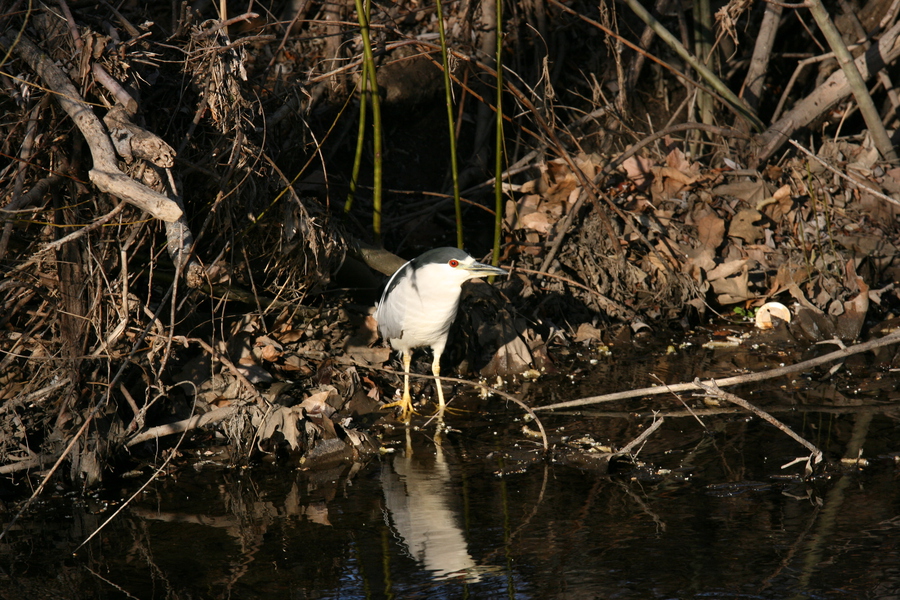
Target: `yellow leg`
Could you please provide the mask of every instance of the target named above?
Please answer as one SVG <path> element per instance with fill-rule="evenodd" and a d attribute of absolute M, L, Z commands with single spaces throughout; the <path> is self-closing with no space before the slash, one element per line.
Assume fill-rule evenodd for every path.
<path fill-rule="evenodd" d="M 408 421 L 414 411 L 413 410 L 411 397 L 409 387 L 409 375 L 412 353 L 409 351 L 403 351 L 402 360 L 404 371 L 404 389 L 401 404 L 401 420 Z"/>
<path fill-rule="evenodd" d="M 404 385 L 402 397 L 400 401 L 387 404 L 382 407 L 387 408 L 398 406 L 401 408 L 399 419 L 408 422 L 414 412 L 409 387 L 409 374 L 412 354 L 408 351 L 402 351 L 402 362 L 404 370 Z"/>
<path fill-rule="evenodd" d="M 433 375 L 436 377 L 435 382 L 439 403 L 439 414 L 443 415 L 446 404 L 445 403 L 440 377 L 440 354 L 435 352 L 434 362 L 433 360 L 432 369 Z"/>

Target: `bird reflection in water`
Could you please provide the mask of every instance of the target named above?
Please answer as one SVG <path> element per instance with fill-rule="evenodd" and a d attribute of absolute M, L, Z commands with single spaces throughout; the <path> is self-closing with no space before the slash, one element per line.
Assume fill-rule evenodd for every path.
<path fill-rule="evenodd" d="M 441 446 L 440 436 L 435 436 L 435 453 L 433 462 L 414 458 L 409 429 L 406 429 L 406 449 L 394 455 L 385 462 L 381 475 L 383 491 L 393 531 L 411 556 L 436 580 L 460 578 L 470 583 L 479 581 L 484 570 L 477 565 L 469 552 L 464 533 L 459 524 L 462 520 L 453 507 L 450 471 Z"/>

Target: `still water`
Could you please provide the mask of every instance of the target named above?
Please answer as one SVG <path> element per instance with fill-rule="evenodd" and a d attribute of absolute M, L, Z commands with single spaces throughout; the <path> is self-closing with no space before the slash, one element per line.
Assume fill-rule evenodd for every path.
<path fill-rule="evenodd" d="M 887 370 L 878 374 L 878 388 L 860 396 L 861 381 L 834 377 L 823 383 L 809 378 L 738 392 L 765 407 L 824 450 L 830 466 L 803 480 L 802 465 L 780 468 L 805 451 L 761 420 L 729 409 L 711 409 L 693 398 L 683 398 L 694 414 L 678 414 L 682 401 L 615 405 L 574 413 L 541 415 L 555 449 L 545 458 L 536 439 L 523 433 L 518 413 L 497 399 L 471 400 L 478 412 L 449 415 L 451 430 L 435 439 L 434 429 L 387 431 L 383 442 L 392 451 L 364 462 L 310 472 L 280 464 L 230 469 L 211 448 L 187 451 L 168 474 L 155 480 L 94 539 L 77 548 L 143 481 L 126 479 L 90 497 L 46 497 L 0 545 L 0 598 L 255 598 L 278 599 L 449 598 L 567 599 L 900 598 L 900 487 L 897 379 Z M 596 362 L 573 384 L 572 369 L 533 393 L 537 402 L 596 391 L 592 378 L 617 378 L 614 387 L 626 389 L 650 371 L 665 380 L 685 380 L 685 365 L 660 355 L 628 368 Z M 651 408 L 671 414 L 634 460 L 612 463 L 590 460 L 604 444 L 624 445 L 652 422 Z M 704 372 L 764 368 L 765 353 L 746 356 L 698 351 Z M 847 452 L 861 449 L 866 463 L 839 462 Z"/>

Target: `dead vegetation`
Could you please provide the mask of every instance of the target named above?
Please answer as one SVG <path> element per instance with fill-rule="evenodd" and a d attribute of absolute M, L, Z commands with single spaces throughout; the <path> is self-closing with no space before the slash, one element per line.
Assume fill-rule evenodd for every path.
<path fill-rule="evenodd" d="M 182 4 L 174 15 L 158 3 L 4 3 L 0 16 L 4 123 L 0 257 L 0 474 L 66 466 L 69 481 L 91 485 L 129 453 L 159 450 L 161 437 L 216 423 L 232 444 L 234 460 L 285 452 L 308 462 L 343 460 L 377 447 L 365 432 L 395 382 L 376 369 L 391 358 L 375 341 L 365 310 L 379 283 L 367 266 L 390 273 L 385 255 L 370 252 L 371 174 L 364 173 L 353 211 L 340 213 L 348 193 L 362 49 L 352 3 L 256 3 L 219 16 L 209 3 Z M 469 373 L 508 374 L 551 363 L 548 343 L 604 339 L 614 327 L 676 320 L 691 323 L 737 306 L 748 311 L 775 297 L 797 306 L 792 332 L 801 340 L 858 339 L 869 322 L 890 317 L 897 306 L 897 226 L 900 168 L 882 161 L 874 141 L 855 118 L 850 84 L 832 59 L 811 56 L 786 85 L 792 59 L 772 53 L 772 40 L 789 37 L 787 19 L 809 20 L 799 9 L 729 3 L 721 12 L 712 68 L 744 94 L 737 108 L 693 71 L 658 60 L 670 51 L 622 5 L 559 4 L 517 3 L 504 25 L 508 110 L 503 262 L 515 269 L 500 298 L 473 286 L 465 319 L 482 344 L 462 345 Z M 452 240 L 440 75 L 432 6 L 401 2 L 372 6 L 385 115 L 388 250 L 405 255 Z M 492 58 L 496 22 L 491 3 L 459 2 L 446 8 L 459 126 L 461 173 L 471 245 L 482 250 L 489 202 Z M 864 79 L 880 78 L 874 92 L 887 128 L 897 128 L 896 94 L 886 76 L 900 52 L 896 10 L 872 1 L 846 31 Z M 792 51 L 808 52 L 814 41 L 810 33 L 788 41 Z M 325 293 L 336 280 L 353 294 Z M 804 152 L 785 144 L 802 133 Z"/>

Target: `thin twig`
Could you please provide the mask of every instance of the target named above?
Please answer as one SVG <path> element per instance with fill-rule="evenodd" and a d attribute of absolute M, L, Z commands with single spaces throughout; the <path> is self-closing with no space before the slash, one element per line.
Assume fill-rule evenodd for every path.
<path fill-rule="evenodd" d="M 33 392 L 26 394 L 10 400 L 4 400 L 0 407 L 0 416 L 16 407 L 29 403 L 35 400 L 48 397 L 50 393 L 71 383 L 71 380 L 67 377 L 63 377 L 50 384 Z"/>
<path fill-rule="evenodd" d="M 765 161 L 799 129 L 804 127 L 830 109 L 850 94 L 850 87 L 843 70 L 837 70 L 812 92 L 798 102 L 763 133 L 757 136 L 754 141 L 757 146 L 755 160 L 759 162 Z M 856 59 L 857 67 L 865 80 L 900 57 L 900 22 L 882 34 L 877 44 L 873 44 L 866 53 Z"/>
<path fill-rule="evenodd" d="M 594 178 L 593 183 L 598 184 L 629 158 L 648 145 L 665 136 L 682 131 L 701 130 L 717 136 L 732 136 L 750 139 L 747 134 L 734 129 L 718 127 L 706 124 L 692 122 L 677 124 L 649 135 L 629 148 L 615 159 L 609 162 Z M 540 270 L 546 272 L 558 253 L 575 217 L 580 210 L 586 198 L 586 194 L 582 193 L 566 216 L 559 228 L 550 249 L 542 262 Z M 612 210 L 617 212 L 621 218 L 632 219 L 631 213 L 621 214 L 618 208 L 604 196 L 604 200 L 606 200 Z M 656 248 L 640 234 L 643 241 L 652 252 L 656 253 Z M 576 176 L 581 170 L 572 169 Z M 641 227 L 635 227 L 636 231 L 640 232 Z"/>
<path fill-rule="evenodd" d="M 884 194 L 881 192 L 850 177 L 845 173 L 835 168 L 822 159 L 811 152 L 793 139 L 790 139 L 789 142 L 809 157 L 819 163 L 828 170 L 849 182 L 857 187 L 862 189 L 886 201 L 896 205 L 900 205 L 900 201 Z"/>
<path fill-rule="evenodd" d="M 696 420 L 700 417 L 707 417 L 736 414 L 741 410 L 731 406 L 721 406 L 713 408 L 702 408 L 659 410 L 606 410 L 587 410 L 571 411 L 573 413 L 594 418 L 625 419 L 637 419 L 641 420 L 659 416 L 675 419 L 692 419 Z M 768 412 L 773 414 L 782 413 L 807 414 L 853 415 L 865 413 L 880 414 L 889 414 L 900 410 L 900 403 L 890 403 L 871 406 L 852 406 L 840 407 L 820 405 L 785 405 L 767 406 Z M 561 411 L 556 414 L 569 414 L 570 411 Z"/>
<path fill-rule="evenodd" d="M 168 453 L 168 455 L 163 462 L 149 478 L 124 502 L 110 515 L 90 534 L 83 540 L 75 550 L 76 552 L 91 540 L 127 507 L 139 495 L 145 490 L 147 486 L 155 480 L 166 468 L 171 461 L 178 453 L 175 451 L 180 447 L 184 440 L 188 430 L 185 429 L 172 451 Z M 194 410 L 195 406 L 191 409 Z"/>
<path fill-rule="evenodd" d="M 260 14 L 256 13 L 248 12 L 217 23 L 207 29 L 194 34 L 195 38 L 199 39 L 213 35 L 221 30 L 226 29 L 225 35 L 227 35 L 227 27 L 238 22 L 245 21 L 249 21 L 258 18 Z"/>
<path fill-rule="evenodd" d="M 420 374 L 411 372 L 408 376 L 424 379 L 446 381 L 471 386 L 499 396 L 516 404 L 532 417 L 539 429 L 542 439 L 543 446 L 545 451 L 549 451 L 549 444 L 545 429 L 542 423 L 535 413 L 533 409 L 511 394 L 504 392 L 486 384 L 470 380 L 444 376 L 437 377 L 433 375 Z M 395 370 L 383 367 L 379 367 L 375 366 L 351 359 L 351 362 L 366 369 L 378 371 L 401 376 L 405 374 Z"/>
<path fill-rule="evenodd" d="M 702 389 L 709 395 L 735 404 L 765 420 L 802 445 L 811 452 L 810 461 L 814 464 L 820 463 L 823 458 L 822 452 L 814 445 L 767 412 L 757 407 L 736 395 L 724 391 L 719 388 L 715 381 L 704 383 L 698 378 L 694 378 L 694 385 Z M 811 473 L 811 466 L 807 460 L 807 474 Z"/>
<path fill-rule="evenodd" d="M 844 73 L 849 86 L 867 126 L 869 134 L 883 160 L 895 163 L 899 160 L 890 138 L 881 120 L 879 112 L 868 90 L 865 80 L 857 67 L 854 57 L 844 42 L 842 36 L 821 0 L 806 0 L 805 4 L 810 11 L 818 26 L 830 46 L 841 69 Z"/>
<path fill-rule="evenodd" d="M 84 423 L 74 435 L 49 471 L 44 475 L 44 479 L 0 533 L 0 540 L 2 540 L 38 497 L 42 494 L 44 489 L 73 448 L 76 442 L 85 432 L 93 419 L 103 407 L 107 406 L 113 390 L 126 371 L 132 364 L 132 360 L 142 346 L 146 337 L 149 333 L 150 328 L 154 325 L 156 319 L 151 319 L 132 345 L 130 353 L 120 366 L 107 386 L 102 398 L 97 403 L 85 419 Z M 172 283 L 160 300 L 157 310 L 161 310 L 173 295 L 175 284 Z M 180 267 L 176 266 L 176 282 L 180 275 Z"/>
<path fill-rule="evenodd" d="M 643 444 L 650 435 L 658 429 L 665 421 L 665 417 L 654 418 L 654 419 L 651 425 L 636 438 L 619 450 L 616 454 L 631 454 L 633 449 L 637 446 Z"/>
<path fill-rule="evenodd" d="M 810 369 L 817 366 L 840 360 L 852 355 L 894 344 L 900 343 L 900 329 L 883 337 L 843 349 L 815 358 L 792 365 L 750 374 L 709 381 L 714 382 L 720 387 L 724 387 L 767 380 Z M 535 411 L 555 410 L 589 405 L 674 392 L 688 391 L 697 389 L 694 383 L 682 383 L 634 390 L 584 398 L 537 407 L 533 407 Z"/>
<path fill-rule="evenodd" d="M 687 83 L 718 97 L 724 105 L 751 124 L 758 130 L 762 131 L 764 126 L 755 113 L 751 110 L 709 69 L 697 61 L 695 57 L 688 52 L 674 36 L 670 33 L 638 2 L 627 2 L 630 8 L 649 26 L 654 29 L 655 33 L 699 73 L 708 85 L 695 81 L 688 76 L 664 61 L 646 52 L 635 44 L 617 34 L 596 21 L 585 16 L 556 0 L 550 0 L 551 4 L 597 28 L 626 45 L 636 52 L 643 54 Z"/>
<path fill-rule="evenodd" d="M 586 285 L 585 285 L 566 277 L 545 271 L 534 270 L 514 265 L 507 267 L 511 274 L 518 271 L 555 279 L 584 290 L 595 296 L 603 306 L 603 309 L 612 313 L 617 312 L 625 318 L 630 319 L 635 316 L 634 311 L 626 306 L 615 301 Z"/>
<path fill-rule="evenodd" d="M 607 164 L 595 178 L 595 182 L 600 182 L 628 159 L 643 148 L 661 138 L 685 131 L 699 130 L 709 133 L 711 137 L 733 137 L 745 139 L 750 139 L 749 135 L 734 128 L 722 127 L 701 123 L 687 122 L 672 125 L 649 135 L 643 138 Z"/>
<path fill-rule="evenodd" d="M 191 338 L 180 336 L 172 336 L 171 340 L 181 343 L 186 346 L 191 343 L 196 343 L 213 358 L 226 367 L 241 383 L 244 387 L 259 404 L 267 404 L 265 399 L 256 388 L 226 356 L 222 352 L 217 352 L 204 340 L 197 338 Z"/>
<path fill-rule="evenodd" d="M 44 53 L 24 35 L 15 40 L 5 33 L 0 36 L 0 45 L 9 51 L 13 50 L 31 67 L 53 93 L 55 99 L 82 133 L 91 152 L 93 164 L 89 174 L 91 180 L 97 188 L 128 202 L 150 213 L 155 217 L 165 221 L 175 221 L 183 211 L 169 198 L 130 178 L 120 170 L 112 142 L 103 124 L 84 100 L 67 75 Z"/>
<path fill-rule="evenodd" d="M 45 245 L 38 250 L 26 261 L 17 265 L 10 270 L 12 272 L 21 271 L 38 261 L 41 256 L 47 252 L 58 249 L 66 244 L 75 240 L 100 227 L 107 223 L 127 206 L 127 201 L 122 201 L 102 217 L 95 220 L 91 223 L 65 236 Z"/>

